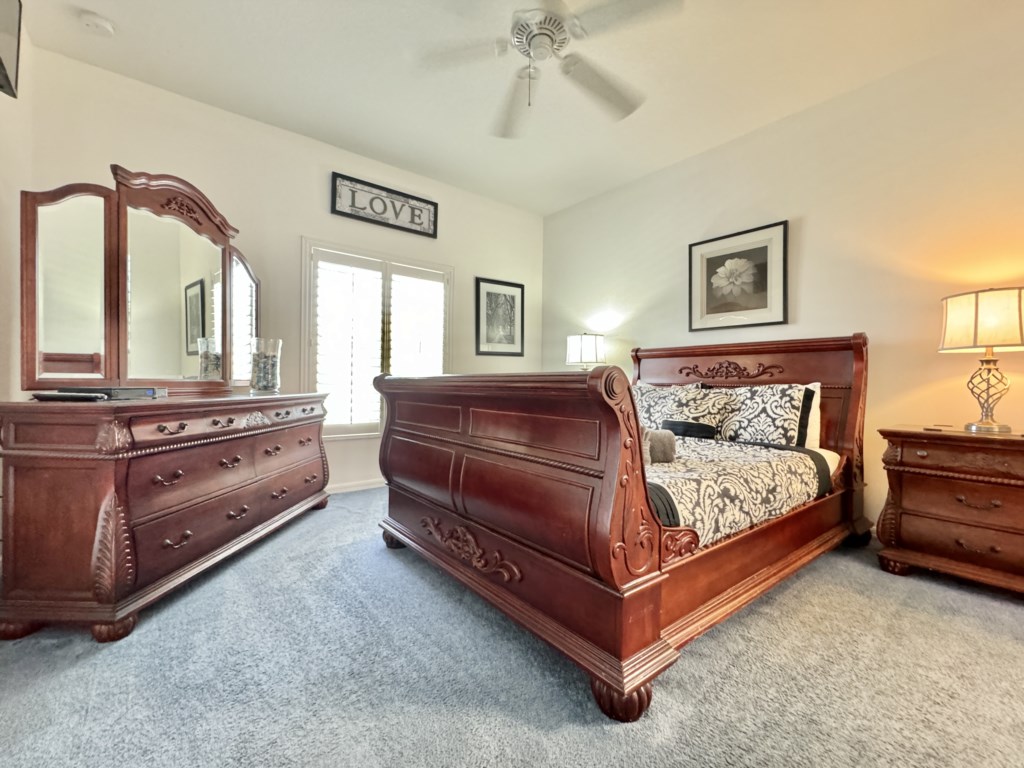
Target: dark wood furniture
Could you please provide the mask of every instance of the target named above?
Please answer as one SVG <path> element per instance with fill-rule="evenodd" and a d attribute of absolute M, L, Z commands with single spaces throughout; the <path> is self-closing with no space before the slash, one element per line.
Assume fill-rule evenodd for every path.
<path fill-rule="evenodd" d="M 680 648 L 825 551 L 851 537 L 864 544 L 871 536 L 862 514 L 863 442 L 867 338 L 861 333 L 851 337 L 633 351 L 634 379 L 656 384 L 703 382 L 709 385 L 822 382 L 822 446 L 843 454 L 831 494 L 704 549 L 691 528 L 662 526 L 648 499 L 629 377 L 618 367 L 603 366 L 586 373 L 451 376 L 421 379 L 378 377 L 374 383 L 387 402 L 387 418 L 380 451 L 381 468 L 389 486 L 389 514 L 381 524 L 388 547 L 410 546 L 577 663 L 590 676 L 592 693 L 605 715 L 623 722 L 638 719 L 651 703 L 652 680 L 678 658 Z"/>
<path fill-rule="evenodd" d="M 218 562 L 262 538 L 302 512 L 326 504 L 327 465 L 322 443 L 323 395 L 280 395 L 267 397 L 178 398 L 90 403 L 7 403 L 0 405 L 0 454 L 3 460 L 3 579 L 0 594 L 0 639 L 18 638 L 50 622 L 88 623 L 97 641 L 119 640 L 133 630 L 139 611 Z"/>
<path fill-rule="evenodd" d="M 877 536 L 885 548 L 878 555 L 882 569 L 903 576 L 916 567 L 938 571 L 1012 590 L 1024 591 L 1024 438 L 1018 435 L 968 433 L 950 428 L 929 428 L 906 426 L 878 430 L 889 443 L 882 457 L 889 483 L 887 501 L 876 526 Z"/>

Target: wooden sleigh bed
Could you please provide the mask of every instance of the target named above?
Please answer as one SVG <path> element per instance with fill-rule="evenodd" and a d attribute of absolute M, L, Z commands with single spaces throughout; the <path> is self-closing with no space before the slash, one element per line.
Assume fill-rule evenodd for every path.
<path fill-rule="evenodd" d="M 784 514 L 704 547 L 693 528 L 665 526 L 654 512 L 648 492 L 631 381 L 619 367 L 605 365 L 588 372 L 398 378 L 381 375 L 374 383 L 385 399 L 387 415 L 379 461 L 389 488 L 389 515 L 380 523 L 389 548 L 411 547 L 571 659 L 589 675 L 594 698 L 605 715 L 624 722 L 638 719 L 651 703 L 653 679 L 678 659 L 680 648 L 818 556 L 846 541 L 865 545 L 870 539 L 869 522 L 862 516 L 863 434 L 866 386 L 866 335 L 846 337 L 690 347 L 633 350 L 634 382 L 660 385 L 700 383 L 710 387 L 820 382 L 820 445 L 841 455 L 829 492 Z"/>

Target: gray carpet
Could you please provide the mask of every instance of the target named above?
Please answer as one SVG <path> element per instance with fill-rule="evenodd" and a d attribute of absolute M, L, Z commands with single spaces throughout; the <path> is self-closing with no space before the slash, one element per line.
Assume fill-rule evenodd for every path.
<path fill-rule="evenodd" d="M 680 660 L 655 682 L 652 708 L 638 723 L 624 725 L 607 720 L 594 705 L 583 672 L 413 553 L 385 549 L 375 523 L 384 514 L 384 490 L 334 495 L 328 508 L 306 516 L 142 614 L 136 631 L 120 643 L 99 645 L 83 630 L 52 628 L 0 646 L 0 763 L 6 768 L 53 766 L 634 766 L 1019 766 L 1024 764 L 1024 608 L 1019 596 L 923 574 L 900 578 L 879 571 L 873 549 L 832 552 L 685 648 Z"/>

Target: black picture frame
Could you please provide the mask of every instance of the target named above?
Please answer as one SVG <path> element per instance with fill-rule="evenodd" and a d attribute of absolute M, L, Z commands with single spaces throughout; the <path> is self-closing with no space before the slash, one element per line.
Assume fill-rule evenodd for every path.
<path fill-rule="evenodd" d="M 722 328 L 782 324 L 788 323 L 787 273 L 788 220 L 694 243 L 689 246 L 690 289 L 689 294 L 689 331 L 701 331 Z"/>
<path fill-rule="evenodd" d="M 331 213 L 436 239 L 437 234 L 438 206 L 436 202 L 339 173 L 333 172 L 331 183 Z"/>
<path fill-rule="evenodd" d="M 476 312 L 476 355 L 524 356 L 524 332 L 525 326 L 524 285 L 505 281 L 477 277 L 475 282 L 476 290 L 475 302 Z"/>
<path fill-rule="evenodd" d="M 184 290 L 185 345 L 186 356 L 199 355 L 199 339 L 205 336 L 205 281 L 201 278 L 187 285 Z"/>

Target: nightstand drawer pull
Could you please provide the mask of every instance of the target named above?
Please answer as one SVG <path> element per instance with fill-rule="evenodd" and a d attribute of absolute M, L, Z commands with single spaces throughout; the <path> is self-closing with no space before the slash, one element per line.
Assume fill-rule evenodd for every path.
<path fill-rule="evenodd" d="M 956 545 L 964 550 L 978 554 L 1001 554 L 1001 548 L 993 545 L 988 547 L 987 549 L 981 548 L 981 549 L 973 547 L 968 544 L 961 538 L 957 538 L 955 541 Z"/>
<path fill-rule="evenodd" d="M 927 450 L 920 449 L 916 451 L 916 455 L 920 458 L 927 458 L 929 454 Z"/>
<path fill-rule="evenodd" d="M 998 509 L 1002 507 L 1002 501 L 995 499 L 985 504 L 976 504 L 969 502 L 963 494 L 959 494 L 955 496 L 955 500 L 959 503 L 970 508 L 981 510 Z"/>
<path fill-rule="evenodd" d="M 238 520 L 244 518 L 247 514 L 249 510 L 249 505 L 242 505 L 237 513 L 230 509 L 226 514 L 227 519 Z"/>

